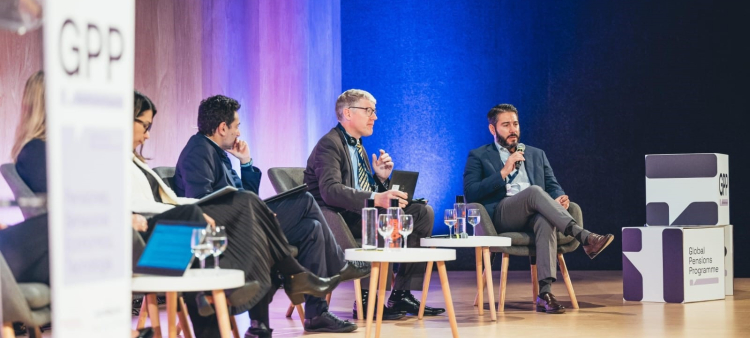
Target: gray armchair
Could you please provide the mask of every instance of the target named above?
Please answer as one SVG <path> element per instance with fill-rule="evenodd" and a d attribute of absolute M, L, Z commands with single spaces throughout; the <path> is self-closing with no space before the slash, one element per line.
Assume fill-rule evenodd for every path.
<path fill-rule="evenodd" d="M 14 163 L 6 163 L 1 165 L 0 166 L 0 172 L 9 186 L 15 197 L 16 201 L 20 201 L 26 198 L 35 198 L 40 197 L 35 194 L 27 185 L 19 175 L 17 171 Z M 46 213 L 46 208 L 29 206 L 20 207 L 23 217 L 27 219 L 41 214 Z"/>
<path fill-rule="evenodd" d="M 538 292 L 538 282 L 536 265 L 534 236 L 532 232 L 510 232 L 498 234 L 487 211 L 484 206 L 478 203 L 470 203 L 466 208 L 475 208 L 480 210 L 480 223 L 476 228 L 476 234 L 480 236 L 501 236 L 511 238 L 511 247 L 491 247 L 489 251 L 502 253 L 501 281 L 499 289 L 500 295 L 498 307 L 498 311 L 504 311 L 505 293 L 507 281 L 509 259 L 510 255 L 529 257 L 531 265 L 532 293 L 532 298 L 535 302 Z M 560 270 L 572 303 L 572 307 L 577 309 L 579 307 L 563 255 L 563 254 L 574 251 L 580 244 L 573 236 L 566 236 L 558 232 L 557 237 L 558 246 L 557 251 L 558 265 Z M 576 203 L 571 202 L 568 211 L 580 226 L 583 227 L 582 211 Z M 476 306 L 478 301 L 476 296 L 474 304 Z"/>
<path fill-rule="evenodd" d="M 172 189 L 176 188 L 175 187 L 174 177 L 176 169 L 175 167 L 161 166 L 163 167 L 159 167 L 153 168 L 153 171 Z"/>
<path fill-rule="evenodd" d="M 361 246 L 359 242 L 355 239 L 342 216 L 337 212 L 325 207 L 321 207 L 321 211 L 333 234 L 337 242 L 342 249 L 357 248 Z M 277 193 L 281 193 L 295 187 L 303 184 L 303 176 L 304 168 L 294 167 L 279 167 L 268 169 L 268 175 L 273 187 Z"/>
<path fill-rule="evenodd" d="M 24 283 L 18 284 L 15 279 L 3 256 L 0 253 L 0 275 L 1 281 L 3 325 L 2 334 L 4 338 L 11 338 L 15 337 L 12 322 L 21 322 L 27 326 L 29 333 L 29 337 L 36 338 L 42 337 L 39 327 L 46 324 L 50 323 L 51 319 L 50 303 L 51 299 L 50 286 L 39 283 Z"/>
<path fill-rule="evenodd" d="M 344 250 L 351 248 L 358 248 L 360 245 L 352 234 L 342 216 L 337 212 L 325 207 L 320 207 L 323 215 L 336 240 L 337 244 Z M 273 187 L 277 193 L 281 193 L 295 187 L 303 184 L 304 168 L 294 167 L 278 167 L 268 169 L 268 175 Z M 357 316 L 361 321 L 363 312 L 361 298 L 361 280 L 354 280 L 355 294 L 358 309 Z M 291 304 L 286 315 L 290 317 L 293 311 Z M 326 299 L 330 304 L 330 293 Z M 300 318 L 305 315 L 300 311 Z"/>

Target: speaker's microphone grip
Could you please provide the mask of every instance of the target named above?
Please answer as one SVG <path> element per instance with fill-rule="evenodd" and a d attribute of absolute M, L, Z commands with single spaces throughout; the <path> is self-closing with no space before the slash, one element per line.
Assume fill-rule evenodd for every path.
<path fill-rule="evenodd" d="M 516 151 L 524 152 L 525 150 L 525 146 L 523 143 L 519 143 L 516 148 Z M 520 169 L 522 162 L 523 161 L 517 161 L 515 164 L 515 168 L 516 170 Z"/>

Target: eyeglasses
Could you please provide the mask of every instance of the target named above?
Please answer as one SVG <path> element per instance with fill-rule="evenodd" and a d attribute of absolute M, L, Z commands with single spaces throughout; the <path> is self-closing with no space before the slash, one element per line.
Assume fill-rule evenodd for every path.
<path fill-rule="evenodd" d="M 377 115 L 377 110 L 369 107 L 365 108 L 366 107 L 348 107 L 350 108 L 361 109 L 365 110 L 365 113 L 368 118 L 374 114 Z"/>
<path fill-rule="evenodd" d="M 149 132 L 152 126 L 152 124 L 147 124 L 147 123 L 143 121 L 138 119 L 134 119 L 134 122 L 136 122 L 140 124 L 144 127 L 145 131 L 145 132 Z"/>

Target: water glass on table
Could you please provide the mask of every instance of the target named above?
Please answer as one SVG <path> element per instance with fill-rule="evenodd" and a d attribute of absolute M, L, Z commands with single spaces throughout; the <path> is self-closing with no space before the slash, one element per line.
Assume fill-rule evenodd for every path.
<path fill-rule="evenodd" d="M 455 209 L 446 209 L 444 215 L 444 220 L 445 224 L 449 227 L 449 238 L 452 238 L 452 231 L 456 224 L 457 220 L 457 214 Z"/>
<path fill-rule="evenodd" d="M 213 252 L 212 244 L 207 242 L 208 232 L 206 229 L 195 229 L 192 231 L 191 244 L 191 248 L 193 253 L 199 260 L 201 269 L 205 269 L 205 258 Z"/>
<path fill-rule="evenodd" d="M 471 236 L 476 236 L 476 225 L 479 224 L 480 220 L 480 210 L 478 209 L 468 209 L 467 212 L 467 219 L 468 223 L 472 225 L 473 229 L 473 235 Z"/>
<path fill-rule="evenodd" d="M 407 243 L 408 235 L 412 233 L 413 229 L 413 216 L 408 214 L 405 214 L 400 216 L 401 223 L 401 227 L 399 229 L 399 233 L 404 237 L 403 242 L 404 243 L 403 248 L 408 248 Z"/>
<path fill-rule="evenodd" d="M 393 233 L 394 229 L 391 216 L 387 214 L 380 214 L 378 221 L 378 230 L 379 234 L 385 239 L 384 245 L 384 249 L 389 250 L 391 234 Z"/>
<path fill-rule="evenodd" d="M 228 243 L 228 238 L 226 232 L 225 226 L 215 226 L 214 228 L 209 230 L 206 242 L 211 244 L 213 257 L 214 257 L 214 268 L 219 270 L 219 256 L 226 250 Z"/>

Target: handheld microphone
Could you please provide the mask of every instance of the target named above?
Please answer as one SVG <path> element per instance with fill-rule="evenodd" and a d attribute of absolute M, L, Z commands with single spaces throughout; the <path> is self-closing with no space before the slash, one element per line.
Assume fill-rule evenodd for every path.
<path fill-rule="evenodd" d="M 518 143 L 518 144 L 516 147 L 516 151 L 524 152 L 525 150 L 525 145 L 522 143 Z M 517 161 L 515 164 L 515 168 L 516 170 L 520 169 L 522 161 Z"/>

